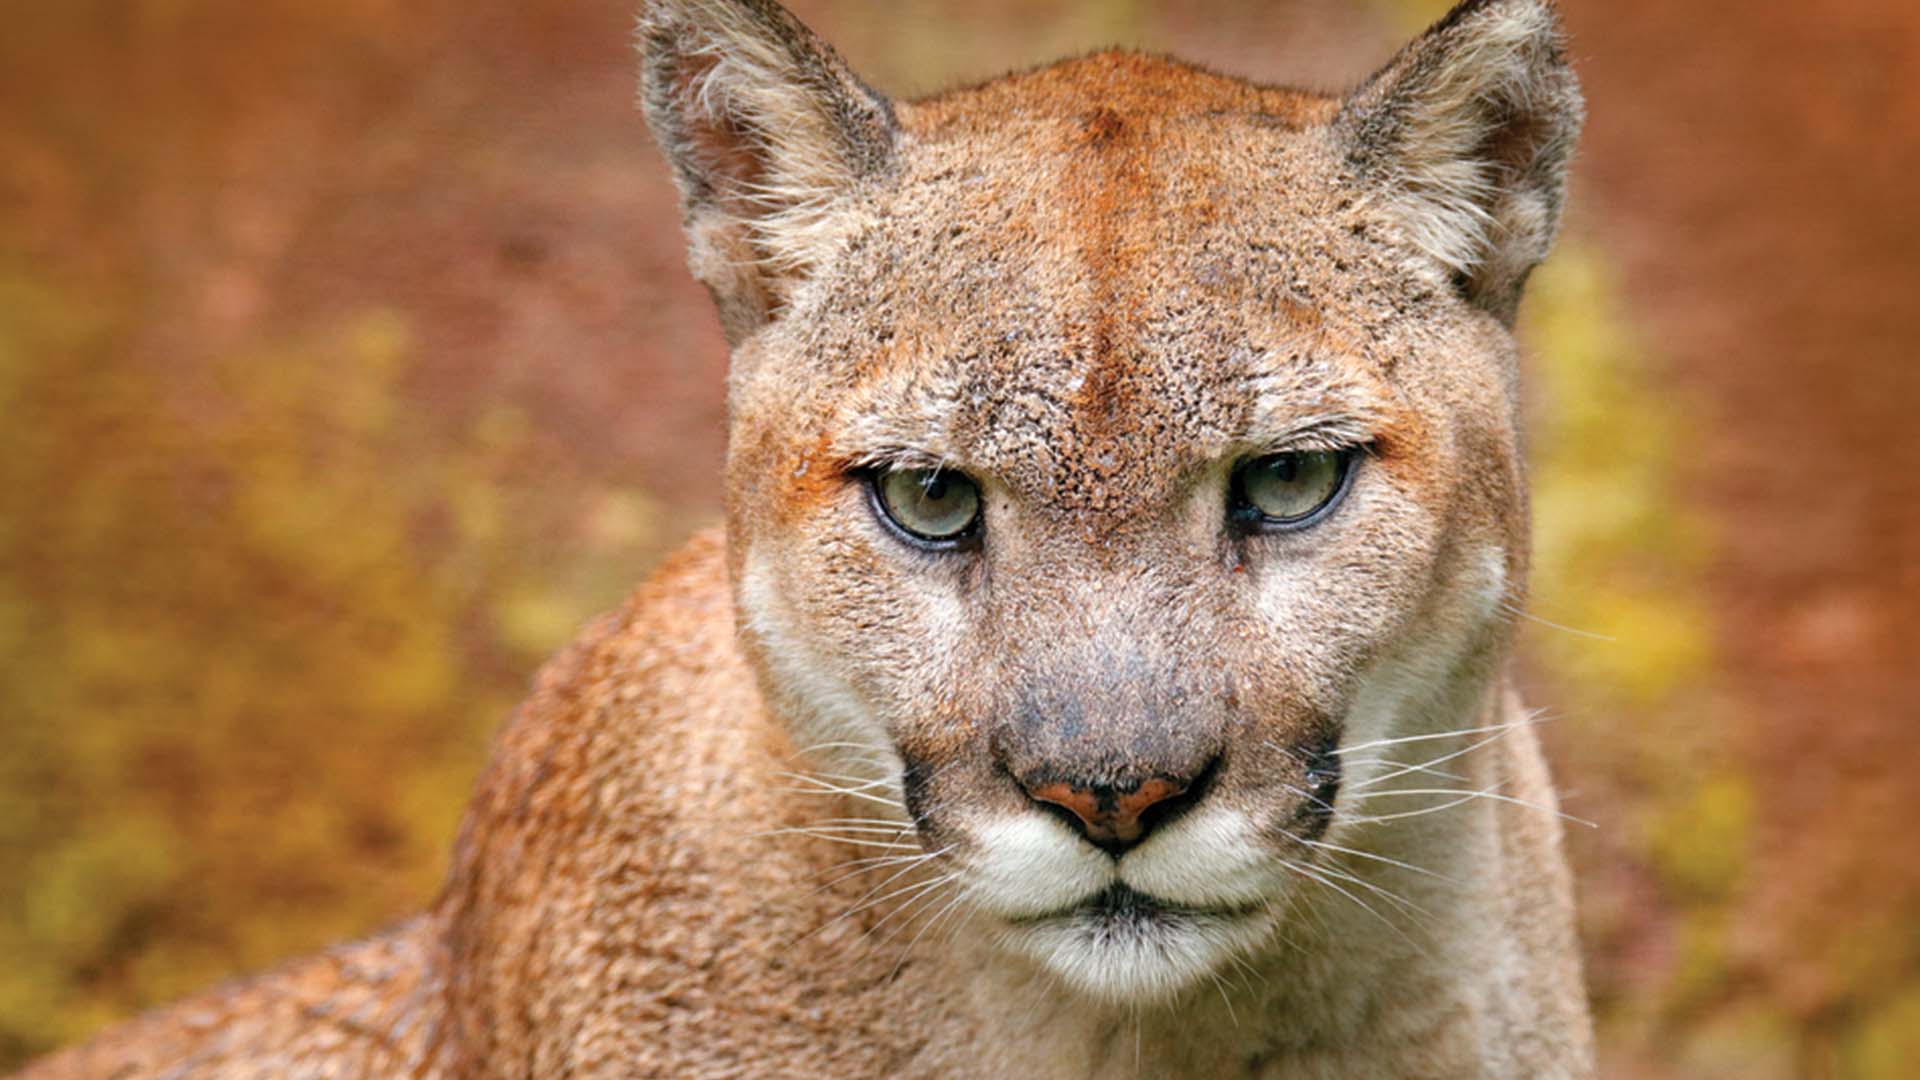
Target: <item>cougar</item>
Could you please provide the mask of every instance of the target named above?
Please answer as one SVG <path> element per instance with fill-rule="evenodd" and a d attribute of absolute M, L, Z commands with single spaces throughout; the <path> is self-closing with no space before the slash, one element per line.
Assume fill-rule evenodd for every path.
<path fill-rule="evenodd" d="M 925 1077 L 1559 1077 L 1591 1074 L 1592 1048 L 1554 792 L 1506 661 L 1529 556 L 1512 323 L 1525 281 L 1553 242 L 1583 105 L 1550 0 L 1467 0 L 1344 96 L 1257 85 L 1156 55 L 1104 51 L 909 103 L 888 101 L 773 0 L 657 0 L 640 19 L 643 108 L 681 190 L 692 271 L 710 290 L 731 349 L 724 532 L 700 536 L 546 667 L 501 736 L 460 831 L 444 891 L 426 912 L 382 934 L 146 1016 L 27 1070 L 26 1077 Z"/>

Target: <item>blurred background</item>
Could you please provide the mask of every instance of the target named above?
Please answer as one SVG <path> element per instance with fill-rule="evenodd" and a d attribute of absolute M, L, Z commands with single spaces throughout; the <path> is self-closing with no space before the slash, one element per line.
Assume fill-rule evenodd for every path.
<path fill-rule="evenodd" d="M 677 208 L 632 102 L 632 0 L 68 0 L 12 7 L 0 45 L 0 1070 L 142 1008 L 380 925 L 428 901 L 486 743 L 541 659 L 717 511 L 724 352 L 705 296 L 683 272 Z M 1608 1077 L 1907 1077 L 1920 1069 L 1920 470 L 1920 210 L 1920 7 L 1891 0 L 1725 3 L 1563 0 L 1592 111 L 1565 242 L 1524 309 L 1539 554 L 1522 661 L 1571 811 L 1599 826 L 1572 829 L 1587 952 Z M 904 96 L 1112 42 L 1170 51 L 1249 77 L 1333 88 L 1352 84 L 1446 5 L 1438 0 L 813 0 L 793 5 L 880 87 Z"/>

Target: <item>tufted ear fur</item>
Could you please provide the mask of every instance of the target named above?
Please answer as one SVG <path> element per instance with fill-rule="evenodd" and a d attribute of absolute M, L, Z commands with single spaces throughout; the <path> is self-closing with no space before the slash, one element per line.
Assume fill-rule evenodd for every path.
<path fill-rule="evenodd" d="M 1528 273 L 1546 256 L 1558 228 L 1568 165 L 1585 113 L 1578 83 L 1566 61 L 1559 19 L 1551 0 L 1465 0 L 1350 96 L 1335 123 L 1335 132 L 1363 183 L 1383 194 L 1409 242 L 1448 274 L 1471 301 L 1511 325 Z"/>
<path fill-rule="evenodd" d="M 656 139 L 670 161 L 683 202 L 692 273 L 711 290 L 729 341 L 735 345 L 778 313 L 794 288 L 845 233 L 854 218 L 845 196 L 861 179 L 885 170 L 891 156 L 896 121 L 887 100 L 861 82 L 827 45 L 772 0 L 654 0 L 643 12 L 639 26 L 642 106 Z"/>

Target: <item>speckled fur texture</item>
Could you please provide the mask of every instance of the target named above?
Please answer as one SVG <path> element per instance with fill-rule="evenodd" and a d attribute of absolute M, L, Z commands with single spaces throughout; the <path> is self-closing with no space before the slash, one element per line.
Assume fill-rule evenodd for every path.
<path fill-rule="evenodd" d="M 771 0 L 657 0 L 642 16 L 643 105 L 684 195 L 692 270 L 710 288 L 733 348 L 726 533 L 702 536 L 550 664 L 503 734 L 466 817 L 444 893 L 427 913 L 384 934 L 155 1013 L 27 1070 L 26 1077 L 930 1077 L 1575 1077 L 1594 1068 L 1554 792 L 1506 670 L 1510 623 L 1524 592 L 1528 529 L 1510 325 L 1527 275 L 1551 244 L 1582 107 L 1548 0 L 1469 0 L 1346 97 L 1258 86 L 1156 56 L 1103 52 L 912 103 L 889 103 Z M 1311 529 L 1247 533 L 1227 525 L 1233 467 L 1265 453 L 1353 451 L 1346 496 Z M 885 467 L 955 468 L 980 485 L 984 532 L 970 550 L 921 551 L 881 522 L 865 478 Z M 1199 778 L 1178 811 L 1121 854 L 1097 849 L 1021 789 L 1036 774 L 1130 791 L 1157 777 Z"/>

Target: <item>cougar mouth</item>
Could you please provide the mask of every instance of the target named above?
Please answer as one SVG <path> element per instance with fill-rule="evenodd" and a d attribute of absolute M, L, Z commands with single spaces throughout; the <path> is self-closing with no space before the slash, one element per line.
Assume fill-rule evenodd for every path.
<path fill-rule="evenodd" d="M 1080 906 L 1080 910 L 1111 921 L 1149 921 L 1174 912 L 1176 908 L 1166 902 L 1121 883 L 1117 883 Z"/>
<path fill-rule="evenodd" d="M 1229 961 L 1229 957 L 1253 950 L 1271 929 L 1260 904 L 1243 907 L 1195 907 L 1172 902 L 1123 884 L 1114 884 L 1068 907 L 1046 915 L 1014 920 L 1012 943 L 1047 970 L 1094 997 L 1122 1004 L 1164 999 L 1178 993 Z"/>
<path fill-rule="evenodd" d="M 1058 920 L 1073 920 L 1119 929 L 1146 931 L 1173 926 L 1185 920 L 1204 917 L 1227 918 L 1250 914 L 1261 905 L 1243 905 L 1235 907 L 1197 907 L 1176 903 L 1116 882 L 1102 891 L 1066 908 L 1014 920 L 1014 925 L 1031 925 Z"/>

